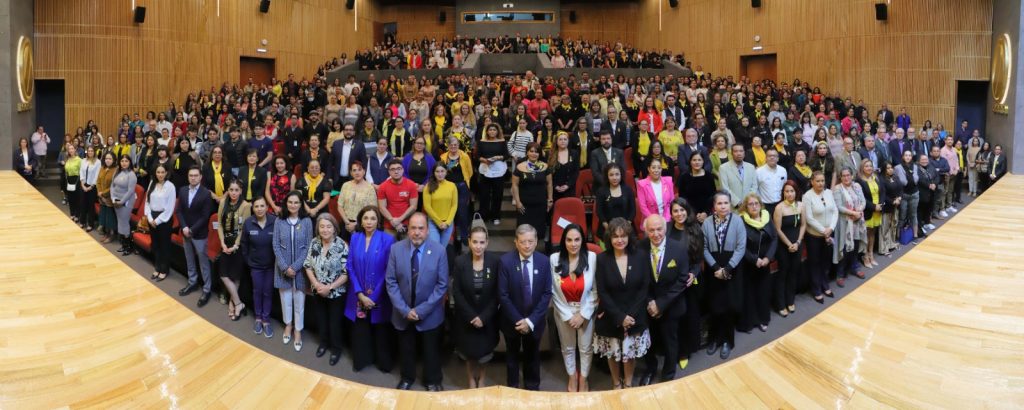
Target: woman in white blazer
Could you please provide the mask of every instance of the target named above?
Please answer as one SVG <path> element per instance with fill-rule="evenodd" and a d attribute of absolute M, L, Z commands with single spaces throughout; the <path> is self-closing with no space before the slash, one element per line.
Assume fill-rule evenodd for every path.
<path fill-rule="evenodd" d="M 560 251 L 551 255 L 554 311 L 556 315 L 556 327 L 561 343 L 561 349 L 569 379 L 567 392 L 589 391 L 587 379 L 590 370 L 593 354 L 593 337 L 594 325 L 592 316 L 597 306 L 597 293 L 594 284 L 594 275 L 596 263 L 596 254 L 586 249 L 582 227 L 576 224 L 570 224 L 565 229 L 560 242 Z M 579 354 L 579 366 L 577 367 L 577 350 Z"/>

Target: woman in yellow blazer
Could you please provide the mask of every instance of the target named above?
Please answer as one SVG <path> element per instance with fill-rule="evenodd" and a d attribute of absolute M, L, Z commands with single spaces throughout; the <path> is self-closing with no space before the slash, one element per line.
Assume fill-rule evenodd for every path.
<path fill-rule="evenodd" d="M 447 142 L 447 150 L 441 156 L 439 164 L 444 166 L 447 170 L 446 179 L 455 185 L 458 195 L 458 205 L 454 222 L 457 229 L 457 237 L 458 241 L 457 252 L 461 250 L 461 245 L 466 244 L 469 237 L 469 230 L 472 208 L 470 203 L 472 197 L 469 184 L 474 174 L 471 158 L 466 152 L 461 150 L 461 141 L 457 138 L 449 138 Z"/>
<path fill-rule="evenodd" d="M 446 180 L 448 169 L 443 163 L 436 163 L 433 168 L 428 182 L 423 191 L 424 197 L 424 206 L 428 219 L 428 237 L 432 240 L 447 246 L 454 228 L 453 222 L 458 208 L 458 194 L 455 184 Z"/>

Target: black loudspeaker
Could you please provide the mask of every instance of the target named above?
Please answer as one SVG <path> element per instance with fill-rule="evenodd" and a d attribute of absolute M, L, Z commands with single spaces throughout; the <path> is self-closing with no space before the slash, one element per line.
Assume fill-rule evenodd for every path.
<path fill-rule="evenodd" d="M 259 7 L 259 11 L 262 13 L 268 13 L 269 11 L 270 4 L 270 0 L 261 0 Z"/>
<path fill-rule="evenodd" d="M 134 22 L 138 24 L 145 22 L 146 8 L 142 6 L 136 6 L 135 10 L 134 11 Z"/>
<path fill-rule="evenodd" d="M 575 24 L 577 19 L 576 13 L 574 9 L 573 11 L 570 11 L 569 18 L 570 23 L 571 23 Z"/>
<path fill-rule="evenodd" d="M 678 0 L 669 0 L 669 3 L 670 7 L 674 8 L 678 6 Z"/>
<path fill-rule="evenodd" d="M 876 20 L 882 21 L 886 21 L 888 17 L 888 5 L 885 3 L 876 3 L 875 6 L 875 14 Z"/>
<path fill-rule="evenodd" d="M 751 0 L 751 4 L 752 8 L 760 8 L 761 6 L 761 0 Z"/>
<path fill-rule="evenodd" d="M 446 12 L 444 11 L 440 11 L 438 17 L 439 23 L 444 24 L 446 21 Z"/>
<path fill-rule="evenodd" d="M 354 9 L 355 4 L 355 0 L 346 0 L 346 9 L 350 10 Z"/>

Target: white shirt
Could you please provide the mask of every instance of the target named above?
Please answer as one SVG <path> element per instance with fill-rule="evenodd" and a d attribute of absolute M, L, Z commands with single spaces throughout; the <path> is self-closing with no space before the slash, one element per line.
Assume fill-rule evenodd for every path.
<path fill-rule="evenodd" d="M 148 218 L 153 219 L 152 212 L 162 212 L 159 217 L 155 218 L 155 223 L 160 224 L 170 221 L 172 216 L 172 212 L 176 198 L 176 193 L 173 185 L 170 181 L 166 181 L 162 184 L 155 184 L 148 198 L 145 202 L 145 214 Z"/>
<path fill-rule="evenodd" d="M 658 209 L 658 214 L 663 214 L 664 208 L 664 203 L 663 192 L 661 188 L 661 181 L 660 178 L 658 182 L 650 181 L 651 187 L 654 194 Z"/>
<path fill-rule="evenodd" d="M 781 201 L 781 195 L 783 186 L 787 179 L 788 175 L 785 169 L 780 166 L 775 166 L 774 170 L 766 164 L 756 170 L 758 185 L 758 194 L 762 202 L 766 204 L 773 203 L 777 203 Z"/>
<path fill-rule="evenodd" d="M 194 186 L 189 185 L 188 198 L 188 206 L 191 207 L 194 198 L 197 193 L 199 187 L 198 185 Z"/>
<path fill-rule="evenodd" d="M 348 139 L 343 139 L 339 175 L 346 177 L 350 176 L 349 175 L 349 158 L 352 147 L 353 141 Z"/>

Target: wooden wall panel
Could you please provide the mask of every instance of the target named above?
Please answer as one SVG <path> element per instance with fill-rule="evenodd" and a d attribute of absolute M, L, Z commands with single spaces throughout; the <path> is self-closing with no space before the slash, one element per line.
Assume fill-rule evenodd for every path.
<path fill-rule="evenodd" d="M 398 27 L 397 37 L 398 41 L 410 41 L 425 38 L 447 39 L 454 38 L 456 33 L 455 24 L 457 17 L 454 7 L 443 7 L 424 5 L 403 5 L 380 6 L 380 11 L 378 15 L 378 21 L 382 23 L 396 22 Z M 443 9 L 446 13 L 446 22 L 442 24 L 438 21 L 439 12 Z"/>
<path fill-rule="evenodd" d="M 343 52 L 352 56 L 355 50 L 370 45 L 377 6 L 373 0 L 357 0 L 356 10 L 346 10 L 344 0 L 296 0 L 272 2 L 269 13 L 259 13 L 257 1 L 214 0 L 137 0 L 137 4 L 147 8 L 146 22 L 138 25 L 133 23 L 129 0 L 35 0 L 36 77 L 43 79 L 64 79 L 66 90 L 66 121 L 70 131 L 94 118 L 104 134 L 114 128 L 122 113 L 164 109 L 170 100 L 181 102 L 188 92 L 239 82 L 239 56 L 255 56 L 276 59 L 276 75 L 282 79 L 292 72 L 299 78 L 312 76 L 319 65 Z M 262 39 L 267 39 L 267 53 L 256 53 Z"/>
<path fill-rule="evenodd" d="M 988 80 L 993 0 L 906 0 L 890 3 L 888 22 L 875 21 L 873 0 L 815 0 L 765 1 L 759 9 L 751 8 L 748 0 L 680 0 L 679 7 L 671 8 L 666 0 L 642 0 L 639 5 L 638 42 L 642 48 L 663 48 L 685 52 L 686 59 L 717 75 L 738 75 L 741 55 L 776 53 L 778 57 L 778 79 L 789 82 L 798 78 L 829 91 L 863 100 L 874 111 L 885 101 L 894 112 L 905 106 L 915 123 L 920 125 L 926 119 L 944 123 L 949 129 L 955 125 L 956 80 Z M 753 51 L 754 35 L 760 35 L 763 51 Z"/>
<path fill-rule="evenodd" d="M 635 45 L 637 42 L 639 7 L 638 3 L 588 3 L 584 2 L 568 3 L 562 3 L 561 10 L 561 37 L 566 38 L 605 42 L 618 42 Z M 576 11 L 576 23 L 570 23 L 570 11 Z"/>

